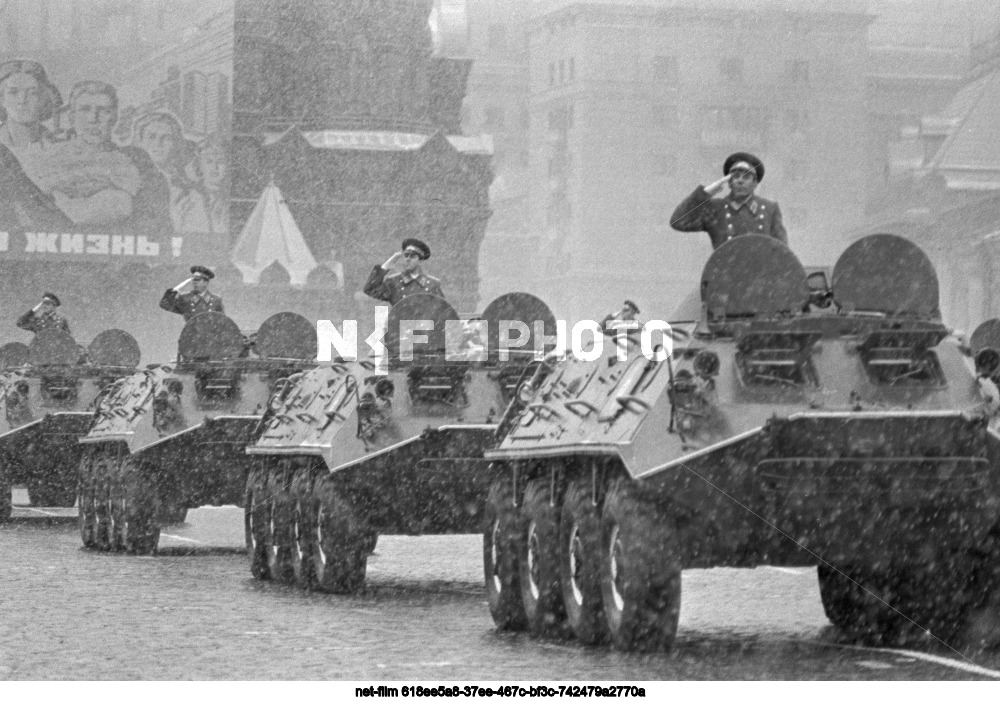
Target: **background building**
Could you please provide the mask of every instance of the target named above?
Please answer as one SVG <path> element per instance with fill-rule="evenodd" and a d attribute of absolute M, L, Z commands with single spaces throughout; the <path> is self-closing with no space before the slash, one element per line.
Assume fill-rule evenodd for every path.
<path fill-rule="evenodd" d="M 479 248 L 489 215 L 491 140 L 462 135 L 461 111 L 471 60 L 436 55 L 430 23 L 433 2 L 409 0 L 354 3 L 349 13 L 340 4 L 315 0 L 296 1 L 237 0 L 234 75 L 234 162 L 232 217 L 236 231 L 249 215 L 262 189 L 272 180 L 278 185 L 307 243 L 318 258 L 335 249 L 344 269 L 346 297 L 361 289 L 373 266 L 382 263 L 411 235 L 425 240 L 434 252 L 424 269 L 442 278 L 445 294 L 456 308 L 469 314 L 477 310 Z M 338 304 L 330 318 L 359 311 Z"/>
<path fill-rule="evenodd" d="M 707 235 L 675 233 L 668 225 L 673 208 L 699 183 L 708 183 L 721 175 L 722 160 L 732 151 L 747 150 L 757 153 L 768 166 L 760 194 L 780 201 L 791 245 L 807 264 L 832 262 L 844 247 L 843 231 L 863 216 L 864 181 L 850 176 L 864 159 L 866 33 L 870 18 L 862 2 L 719 2 L 668 2 L 537 2 L 529 26 L 530 123 L 529 228 L 540 235 L 541 283 L 561 313 L 574 317 L 602 314 L 626 297 L 636 298 L 646 315 L 664 318 L 697 281 L 711 249 Z"/>

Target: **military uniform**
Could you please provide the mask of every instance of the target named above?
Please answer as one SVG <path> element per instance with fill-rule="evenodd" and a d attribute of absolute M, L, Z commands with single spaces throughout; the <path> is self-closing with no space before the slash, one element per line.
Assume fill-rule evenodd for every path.
<path fill-rule="evenodd" d="M 70 334 L 70 328 L 67 320 L 62 316 L 54 311 L 46 315 L 37 315 L 33 309 L 24 314 L 17 320 L 16 325 L 20 328 L 36 333 L 50 329 L 58 329 Z"/>
<path fill-rule="evenodd" d="M 701 185 L 675 209 L 670 221 L 671 226 L 677 231 L 706 231 L 709 235 L 714 249 L 736 236 L 747 234 L 761 234 L 771 236 L 787 245 L 787 234 L 782 222 L 781 212 L 776 202 L 754 195 L 739 202 L 730 195 L 723 198 L 712 198 Z"/>
<path fill-rule="evenodd" d="M 364 293 L 369 296 L 388 303 L 394 305 L 404 298 L 414 294 L 429 294 L 444 298 L 439 279 L 421 272 L 416 275 L 400 274 L 389 274 L 380 266 L 376 265 L 369 277 L 364 288 Z"/>
<path fill-rule="evenodd" d="M 207 291 L 201 294 L 190 292 L 182 294 L 173 289 L 168 289 L 163 296 L 159 304 L 160 308 L 173 313 L 182 314 L 186 322 L 198 314 L 206 312 L 213 312 L 224 313 L 222 298 Z"/>

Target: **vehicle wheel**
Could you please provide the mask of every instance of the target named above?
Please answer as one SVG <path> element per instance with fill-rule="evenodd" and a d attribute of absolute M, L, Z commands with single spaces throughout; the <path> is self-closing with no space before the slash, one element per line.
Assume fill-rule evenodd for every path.
<path fill-rule="evenodd" d="M 247 553 L 250 560 L 250 568 L 252 576 L 256 579 L 264 580 L 269 579 L 269 571 L 267 565 L 267 520 L 269 512 L 269 505 L 265 497 L 266 469 L 260 465 L 250 469 L 246 483 L 244 497 L 244 522 Z"/>
<path fill-rule="evenodd" d="M 96 547 L 96 514 L 94 472 L 97 456 L 89 452 L 83 456 L 79 467 L 78 490 L 79 512 L 78 516 L 80 527 L 81 539 L 84 547 L 90 549 Z"/>
<path fill-rule="evenodd" d="M 523 548 L 523 532 L 520 526 L 519 508 L 514 503 L 512 482 L 507 476 L 499 476 L 492 483 L 485 506 L 485 522 L 483 544 L 484 576 L 490 612 L 497 627 L 502 630 L 524 630 L 528 625 L 528 618 L 521 595 L 518 562 L 518 551 Z"/>
<path fill-rule="evenodd" d="M 11 485 L 4 465 L 0 464 L 0 523 L 6 522 L 10 519 L 12 508 L 12 498 Z"/>
<path fill-rule="evenodd" d="M 61 508 L 71 508 L 77 505 L 77 487 L 74 479 L 73 484 L 63 484 L 52 494 L 52 498 L 50 506 Z"/>
<path fill-rule="evenodd" d="M 551 505 L 551 482 L 547 477 L 533 480 L 527 485 L 521 511 L 525 546 L 518 554 L 520 589 L 529 629 L 532 634 L 552 637 L 564 635 L 567 631 L 565 624 L 566 617 L 559 576 L 559 508 Z"/>
<path fill-rule="evenodd" d="M 291 513 L 292 501 L 290 492 L 286 487 L 286 469 L 276 469 L 269 472 L 266 490 L 269 497 L 267 544 L 267 562 L 271 580 L 277 582 L 290 582 L 294 580 L 294 573 L 292 565 L 292 553 L 293 547 L 291 525 Z"/>
<path fill-rule="evenodd" d="M 818 577 L 821 599 L 827 618 L 854 640 L 872 645 L 892 644 L 898 638 L 898 629 L 907 621 L 892 608 L 896 601 L 896 596 L 891 586 L 889 574 L 859 567 L 855 565 L 840 565 L 835 568 L 822 563 L 818 568 Z"/>
<path fill-rule="evenodd" d="M 108 494 L 110 474 L 114 467 L 115 458 L 104 453 L 98 453 L 94 463 L 92 475 L 94 514 L 94 549 L 105 550 L 110 549 L 110 515 L 108 510 L 109 502 Z"/>
<path fill-rule="evenodd" d="M 42 476 L 35 476 L 28 479 L 26 484 L 30 506 L 40 506 L 70 508 L 76 505 L 77 495 L 76 474 L 66 475 L 62 466 L 56 466 L 60 469 Z"/>
<path fill-rule="evenodd" d="M 314 536 L 311 540 L 313 555 L 313 563 L 318 588 L 326 592 L 347 594 L 359 592 L 364 586 L 368 552 L 365 547 L 364 538 L 370 531 L 352 506 L 329 477 L 324 476 L 315 482 L 314 490 L 317 506 L 314 519 Z"/>
<path fill-rule="evenodd" d="M 26 478 L 25 485 L 28 495 L 28 504 L 33 507 L 49 506 L 51 500 L 49 487 L 47 483 L 47 479 L 41 476 L 31 475 Z"/>
<path fill-rule="evenodd" d="M 297 470 L 293 478 L 291 490 L 290 527 L 292 543 L 291 552 L 291 565 L 295 582 L 304 589 L 315 589 L 316 581 L 312 560 L 312 540 L 315 527 L 312 521 L 312 516 L 315 512 L 312 472 L 308 468 Z"/>
<path fill-rule="evenodd" d="M 640 501 L 637 490 L 629 480 L 620 480 L 611 486 L 605 501 L 601 522 L 601 589 L 603 605 L 612 643 L 619 649 L 650 651 L 671 647 L 676 636 L 681 597 L 681 561 L 676 529 L 669 518 L 652 505 Z"/>
<path fill-rule="evenodd" d="M 589 480 L 570 482 L 565 494 L 561 517 L 560 542 L 560 576 L 563 598 L 568 624 L 577 638 L 583 643 L 594 644 L 605 641 L 608 636 L 608 628 L 604 614 L 600 584 L 600 522 L 597 510 L 592 501 Z"/>
<path fill-rule="evenodd" d="M 158 488 L 155 481 L 142 464 L 138 464 L 132 458 L 124 457 L 122 469 L 122 485 L 124 504 L 122 512 L 122 540 L 127 553 L 139 555 L 151 555 L 156 553 L 160 535 L 160 527 L 156 518 L 158 498 Z"/>
<path fill-rule="evenodd" d="M 971 574 L 964 589 L 964 604 L 959 626 L 952 641 L 956 646 L 979 650 L 1000 648 L 1000 528 L 995 528 L 987 537 L 985 541 L 969 554 L 971 569 Z"/>
<path fill-rule="evenodd" d="M 107 502 L 105 509 L 107 516 L 107 533 L 108 549 L 112 551 L 125 550 L 124 535 L 124 525 L 126 521 L 124 487 L 121 469 L 123 465 L 116 463 L 109 463 L 106 473 L 106 488 L 104 492 Z"/>
<path fill-rule="evenodd" d="M 855 591 L 857 584 L 851 581 L 848 574 L 839 568 L 824 564 L 819 564 L 817 572 L 821 601 L 827 617 L 835 625 L 840 628 L 847 629 L 855 619 Z"/>

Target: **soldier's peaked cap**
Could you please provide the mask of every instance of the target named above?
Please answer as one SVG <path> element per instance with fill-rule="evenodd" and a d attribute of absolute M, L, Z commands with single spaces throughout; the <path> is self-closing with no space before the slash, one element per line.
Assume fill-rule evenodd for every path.
<path fill-rule="evenodd" d="M 414 238 L 407 238 L 402 243 L 401 250 L 404 252 L 411 248 L 420 254 L 421 260 L 426 260 L 430 257 L 431 253 L 429 246 L 421 240 Z"/>
<path fill-rule="evenodd" d="M 756 176 L 758 182 L 762 181 L 764 176 L 765 170 L 764 165 L 760 159 L 752 154 L 744 152 L 738 152 L 731 155 L 725 160 L 723 168 L 723 174 L 728 176 L 733 166 L 740 162 L 744 162 L 748 164 L 754 169 Z"/>
<path fill-rule="evenodd" d="M 49 292 L 45 292 L 42 297 L 42 300 L 51 302 L 54 306 L 58 307 L 62 305 L 58 297 L 53 293 Z"/>
<path fill-rule="evenodd" d="M 212 280 L 215 276 L 213 272 L 208 268 L 204 266 L 197 265 L 190 267 L 190 274 L 203 277 L 207 280 Z"/>
<path fill-rule="evenodd" d="M 635 314 L 639 314 L 640 311 L 636 303 L 631 300 L 626 299 L 624 302 L 624 306 L 630 307 Z"/>

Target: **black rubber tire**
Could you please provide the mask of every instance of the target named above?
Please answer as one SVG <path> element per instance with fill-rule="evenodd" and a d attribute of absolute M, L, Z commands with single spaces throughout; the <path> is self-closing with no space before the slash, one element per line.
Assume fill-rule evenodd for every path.
<path fill-rule="evenodd" d="M 125 492 L 123 471 L 124 465 L 117 462 L 109 462 L 105 473 L 106 481 L 106 487 L 103 493 L 107 501 L 105 509 L 108 518 L 107 525 L 107 549 L 113 552 L 125 550 L 125 530 L 127 521 Z"/>
<path fill-rule="evenodd" d="M 267 564 L 267 544 L 266 537 L 269 508 L 265 498 L 266 469 L 262 466 L 255 466 L 249 471 L 244 492 L 244 522 L 247 553 L 250 563 L 250 570 L 253 577 L 259 580 L 268 580 L 270 575 Z"/>
<path fill-rule="evenodd" d="M 577 639 L 586 644 L 598 644 L 608 641 L 609 632 L 604 613 L 600 583 L 600 516 L 592 500 L 590 480 L 579 480 L 569 483 L 564 497 L 560 525 L 560 576 L 564 605 L 567 616 L 567 623 Z"/>
<path fill-rule="evenodd" d="M 855 603 L 857 584 L 851 581 L 847 573 L 830 565 L 820 564 L 817 569 L 817 575 L 821 601 L 827 618 L 836 626 L 845 630 L 851 626 L 856 616 L 856 607 Z"/>
<path fill-rule="evenodd" d="M 53 494 L 50 506 L 61 508 L 71 508 L 77 505 L 77 487 L 75 477 L 71 484 L 65 483 L 58 488 Z"/>
<path fill-rule="evenodd" d="M 521 510 L 524 546 L 518 553 L 518 571 L 520 590 L 529 630 L 533 635 L 548 637 L 568 637 L 569 629 L 566 625 L 566 612 L 564 608 L 560 578 L 559 535 L 559 523 L 560 507 L 551 505 L 551 481 L 547 476 L 532 480 L 526 487 Z"/>
<path fill-rule="evenodd" d="M 28 492 L 29 504 L 32 506 L 70 508 L 76 505 L 77 495 L 76 474 L 68 475 L 67 470 L 61 468 L 47 474 L 29 477 L 25 484 Z"/>
<path fill-rule="evenodd" d="M 315 500 L 313 492 L 313 475 L 309 469 L 305 468 L 296 471 L 292 481 L 291 494 L 290 526 L 292 543 L 291 554 L 291 564 L 294 580 L 299 587 L 309 590 L 316 588 L 316 578 L 312 557 L 315 526 L 313 519 L 316 512 Z"/>
<path fill-rule="evenodd" d="M 628 478 L 612 483 L 606 498 L 601 521 L 601 593 L 611 641 L 620 650 L 657 651 L 671 647 L 676 637 L 681 599 L 681 559 L 676 528 L 667 514 L 654 506 L 640 500 L 638 490 Z"/>
<path fill-rule="evenodd" d="M 897 575 L 852 564 L 830 566 L 821 564 L 817 571 L 821 600 L 827 617 L 854 642 L 870 645 L 894 645 L 911 625 L 896 607 L 899 603 L 896 591 Z"/>
<path fill-rule="evenodd" d="M 518 562 L 518 553 L 524 547 L 520 513 L 513 501 L 513 486 L 510 478 L 504 475 L 494 479 L 487 496 L 484 512 L 485 518 L 483 544 L 484 577 L 490 612 L 498 629 L 505 630 L 522 630 L 528 627 L 528 619 L 521 595 Z"/>
<path fill-rule="evenodd" d="M 268 530 L 266 537 L 267 547 L 267 561 L 271 581 L 289 583 L 295 579 L 292 564 L 292 548 L 291 515 L 292 501 L 290 492 L 287 488 L 285 469 L 274 469 L 268 473 L 266 491 L 269 496 L 268 502 L 270 506 L 267 520 Z"/>
<path fill-rule="evenodd" d="M 78 515 L 82 545 L 88 549 L 96 548 L 96 506 L 95 501 L 94 466 L 97 460 L 96 453 L 89 451 L 83 455 L 79 468 L 78 487 L 78 500 L 79 504 Z"/>
<path fill-rule="evenodd" d="M 313 552 L 313 564 L 318 588 L 326 593 L 351 594 L 361 591 L 364 587 L 368 553 L 365 544 L 365 538 L 371 531 L 357 513 L 354 507 L 327 475 L 316 480 L 314 488 L 317 509 L 313 518 L 315 536 L 311 541 Z"/>
<path fill-rule="evenodd" d="M 122 539 L 125 549 L 129 554 L 140 555 L 155 555 L 158 548 L 160 533 L 160 527 L 156 516 L 158 508 L 158 486 L 149 471 L 141 464 L 129 457 L 125 457 L 121 472 L 124 504 L 122 522 Z"/>
<path fill-rule="evenodd" d="M 0 463 L 0 523 L 7 522 L 10 518 L 12 510 L 12 486 L 9 479 L 6 466 Z"/>
<path fill-rule="evenodd" d="M 951 642 L 958 647 L 972 651 L 996 649 L 1000 648 L 1000 527 L 995 527 L 985 540 L 968 554 L 971 573 L 963 590 L 963 604 L 960 622 Z"/>
<path fill-rule="evenodd" d="M 106 452 L 99 452 L 93 465 L 92 480 L 94 495 L 94 549 L 107 551 L 110 547 L 110 516 L 108 512 L 109 500 L 108 496 L 110 475 L 115 468 L 113 455 Z"/>

